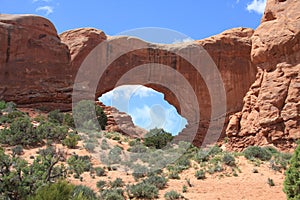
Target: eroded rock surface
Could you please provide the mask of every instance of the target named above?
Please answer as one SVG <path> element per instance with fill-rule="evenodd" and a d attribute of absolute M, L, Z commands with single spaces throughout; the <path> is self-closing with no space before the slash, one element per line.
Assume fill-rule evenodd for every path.
<path fill-rule="evenodd" d="M 294 0 L 278 1 L 280 0 L 269 0 L 261 24 L 255 32 L 252 38 L 252 49 L 251 54 L 253 63 L 257 64 L 259 68 L 256 81 L 251 87 L 244 99 L 244 105 L 241 111 L 230 117 L 230 121 L 226 131 L 229 140 L 228 147 L 232 149 L 242 149 L 250 145 L 273 145 L 282 149 L 287 149 L 295 146 L 295 141 L 300 138 L 300 77 L 299 73 L 300 69 L 300 1 Z"/>

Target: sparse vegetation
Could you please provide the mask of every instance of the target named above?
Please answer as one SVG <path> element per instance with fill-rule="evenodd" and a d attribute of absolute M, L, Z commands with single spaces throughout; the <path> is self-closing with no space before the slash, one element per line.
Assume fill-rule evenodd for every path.
<path fill-rule="evenodd" d="M 181 197 L 183 196 L 174 190 L 170 190 L 172 191 L 166 192 L 164 196 L 166 200 L 175 200 L 183 198 Z"/>
<path fill-rule="evenodd" d="M 145 199 L 154 199 L 158 197 L 158 188 L 151 184 L 143 183 L 138 183 L 134 185 L 130 185 L 127 187 L 128 195 L 128 196 L 132 198 L 135 198 L 140 199 L 138 198 Z"/>
<path fill-rule="evenodd" d="M 195 177 L 198 179 L 205 179 L 205 171 L 203 170 L 197 170 L 195 173 Z"/>
<path fill-rule="evenodd" d="M 247 148 L 243 151 L 245 157 L 250 160 L 252 160 L 256 158 L 263 161 L 267 161 L 271 159 L 272 155 L 272 153 L 267 149 L 262 147 L 256 146 L 251 146 Z"/>
<path fill-rule="evenodd" d="M 300 145 L 298 145 L 290 161 L 290 165 L 285 173 L 286 175 L 284 182 L 284 191 L 286 194 L 288 200 L 293 200 L 300 199 L 300 155 Z"/>

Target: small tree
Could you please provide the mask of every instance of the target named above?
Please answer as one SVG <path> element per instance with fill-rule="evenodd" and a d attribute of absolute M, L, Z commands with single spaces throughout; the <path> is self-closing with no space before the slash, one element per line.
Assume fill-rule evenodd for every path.
<path fill-rule="evenodd" d="M 286 172 L 286 175 L 284 183 L 284 192 L 286 193 L 287 197 L 288 200 L 296 200 L 300 199 L 300 145 L 298 145 L 290 161 L 290 165 Z"/>
<path fill-rule="evenodd" d="M 95 102 L 87 100 L 82 100 L 76 104 L 74 108 L 73 113 L 74 120 L 78 123 L 79 123 L 77 128 L 81 128 L 89 130 L 95 130 L 96 128 L 95 126 L 98 122 L 102 130 L 104 130 L 107 123 L 107 117 L 100 106 L 95 104 Z M 95 117 L 93 114 L 94 112 L 96 115 Z"/>
<path fill-rule="evenodd" d="M 167 145 L 173 138 L 172 134 L 171 134 L 167 132 L 162 129 L 154 128 L 156 129 L 151 129 L 145 136 L 144 140 L 144 144 L 149 147 L 152 147 L 157 149 L 161 149 Z"/>

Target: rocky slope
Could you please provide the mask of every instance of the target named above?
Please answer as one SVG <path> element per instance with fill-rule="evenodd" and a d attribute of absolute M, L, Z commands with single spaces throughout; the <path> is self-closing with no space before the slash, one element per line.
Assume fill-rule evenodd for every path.
<path fill-rule="evenodd" d="M 281 1 L 275 0 L 269 0 L 261 24 L 256 30 L 252 38 L 251 60 L 258 66 L 259 70 L 256 81 L 250 88 L 244 99 L 244 105 L 242 110 L 231 117 L 229 125 L 226 132 L 229 138 L 229 142 L 228 147 L 235 149 L 241 149 L 250 145 L 262 145 L 273 144 L 282 149 L 294 147 L 295 141 L 300 138 L 300 37 L 300 1 L 294 0 Z"/>
<path fill-rule="evenodd" d="M 106 106 L 102 103 L 101 102 L 97 102 L 97 104 L 101 106 L 103 110 L 107 117 L 107 123 L 106 130 L 110 132 L 118 132 L 123 134 L 132 138 L 142 138 L 147 132 L 148 131 L 144 129 L 134 125 L 131 116 L 123 112 L 121 112 L 115 108 L 110 106 Z"/>

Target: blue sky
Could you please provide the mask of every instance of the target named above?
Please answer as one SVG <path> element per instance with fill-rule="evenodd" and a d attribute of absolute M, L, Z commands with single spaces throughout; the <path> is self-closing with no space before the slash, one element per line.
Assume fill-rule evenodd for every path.
<path fill-rule="evenodd" d="M 57 29 L 58 33 L 71 29 L 83 27 L 92 27 L 103 30 L 108 35 L 115 35 L 122 33 L 133 34 L 128 30 L 146 27 L 157 27 L 174 30 L 185 36 L 183 38 L 202 39 L 220 33 L 225 30 L 236 27 L 249 27 L 254 29 L 259 25 L 264 8 L 266 3 L 265 0 L 212 0 L 208 1 L 194 0 L 174 0 L 170 1 L 164 0 L 109 0 L 111 1 L 93 0 L 80 1 L 74 0 L 1 0 L 0 13 L 13 14 L 34 14 L 46 17 L 52 21 Z M 162 127 L 172 133 L 177 134 L 184 126 L 186 122 L 176 112 L 175 108 L 163 100 L 163 95 L 149 88 L 133 86 L 125 86 L 114 90 L 103 96 L 101 99 L 106 105 L 113 105 L 122 111 L 128 112 L 133 118 L 134 123 L 147 129 L 158 127 Z M 176 42 L 176 38 L 161 38 L 161 42 L 168 43 Z M 142 32 L 139 36 L 145 39 L 143 33 Z"/>

